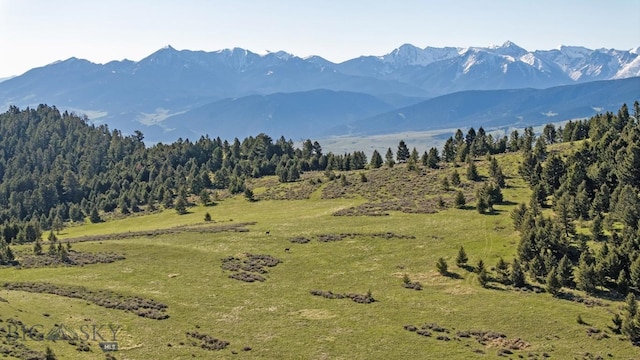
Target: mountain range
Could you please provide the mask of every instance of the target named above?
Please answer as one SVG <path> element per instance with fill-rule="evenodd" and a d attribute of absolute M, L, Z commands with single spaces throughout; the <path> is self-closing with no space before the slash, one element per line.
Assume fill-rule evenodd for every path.
<path fill-rule="evenodd" d="M 264 132 L 294 138 L 431 129 L 458 123 L 485 121 L 497 124 L 550 120 L 555 121 L 591 115 L 597 111 L 616 110 L 623 101 L 636 100 L 640 91 L 640 50 L 591 49 L 573 46 L 562 46 L 556 49 L 528 51 L 507 40 L 502 46 L 458 48 L 420 48 L 406 44 L 383 56 L 363 56 L 340 63 L 334 63 L 317 56 L 303 58 L 281 51 L 261 55 L 239 48 L 207 52 L 175 49 L 168 45 L 139 61 L 121 60 L 99 65 L 76 57 L 53 63 L 0 82 L 0 106 L 33 106 L 44 103 L 88 115 L 94 123 L 104 123 L 129 133 L 140 129 L 149 141 L 170 141 L 179 137 L 192 138 L 205 134 L 224 137 L 240 137 Z M 600 92 L 589 83 L 602 80 L 609 92 Z M 449 109 L 454 103 L 464 104 L 465 111 Z"/>

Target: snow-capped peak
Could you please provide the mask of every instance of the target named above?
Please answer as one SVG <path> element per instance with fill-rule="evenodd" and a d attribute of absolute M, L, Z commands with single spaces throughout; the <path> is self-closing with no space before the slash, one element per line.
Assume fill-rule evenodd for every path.
<path fill-rule="evenodd" d="M 492 46 L 488 48 L 492 52 L 502 55 L 510 56 L 516 58 L 518 58 L 528 53 L 528 51 L 512 42 L 508 40 L 500 46 Z"/>
<path fill-rule="evenodd" d="M 276 58 L 286 61 L 294 57 L 294 55 L 284 51 L 276 51 L 278 52 L 271 53 L 269 54 L 273 54 Z"/>
<path fill-rule="evenodd" d="M 404 44 L 398 48 L 395 49 L 390 53 L 383 56 L 379 57 L 383 62 L 397 66 L 425 66 L 434 62 L 451 58 L 458 55 L 458 48 L 448 47 L 443 48 L 427 47 L 422 49 L 410 44 Z"/>
<path fill-rule="evenodd" d="M 567 56 L 574 58 L 577 57 L 583 57 L 587 56 L 594 51 L 590 50 L 584 47 L 576 46 L 568 46 L 562 45 L 558 47 L 559 51 Z"/>

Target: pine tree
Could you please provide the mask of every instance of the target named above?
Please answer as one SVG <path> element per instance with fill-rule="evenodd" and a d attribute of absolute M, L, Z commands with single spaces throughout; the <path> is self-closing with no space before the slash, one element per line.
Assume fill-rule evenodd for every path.
<path fill-rule="evenodd" d="M 211 200 L 211 198 L 208 190 L 206 189 L 202 189 L 199 194 L 200 201 L 203 206 L 207 206 L 210 204 Z"/>
<path fill-rule="evenodd" d="M 638 256 L 633 262 L 630 266 L 630 275 L 629 273 L 631 283 L 631 287 L 635 289 L 635 291 L 636 291 L 640 292 L 640 256 Z"/>
<path fill-rule="evenodd" d="M 54 236 L 54 238 L 49 240 L 49 242 L 48 255 L 53 256 L 55 256 L 57 253 L 57 246 L 56 248 L 57 241 Z"/>
<path fill-rule="evenodd" d="M 544 127 L 543 132 L 543 136 L 545 140 L 546 143 L 551 144 L 555 143 L 557 139 L 557 132 L 555 126 L 552 124 L 548 124 Z"/>
<path fill-rule="evenodd" d="M 467 171 L 466 175 L 468 180 L 473 181 L 478 181 L 480 178 L 475 164 L 471 158 L 467 161 Z"/>
<path fill-rule="evenodd" d="M 434 169 L 438 168 L 438 163 L 440 160 L 439 153 L 438 155 L 438 150 L 434 147 L 430 148 L 430 149 L 428 154 L 424 165 L 430 168 Z"/>
<path fill-rule="evenodd" d="M 556 215 L 557 220 L 559 224 L 565 235 L 568 237 L 575 234 L 575 226 L 572 211 L 573 208 L 571 199 L 568 193 L 566 193 L 558 199 L 554 208 Z"/>
<path fill-rule="evenodd" d="M 630 144 L 626 149 L 626 153 L 622 156 L 620 160 L 617 164 L 617 174 L 622 184 L 635 185 L 637 187 L 640 182 L 640 147 L 636 141 L 636 144 Z"/>
<path fill-rule="evenodd" d="M 530 273 L 532 277 L 539 279 L 544 278 L 545 274 L 546 276 L 544 262 L 541 258 L 540 254 L 536 253 L 534 257 L 526 264 Z"/>
<path fill-rule="evenodd" d="M 474 273 L 475 271 L 478 275 L 479 274 L 483 271 L 486 271 L 486 268 L 483 260 L 481 259 L 480 259 L 477 264 L 475 268 L 474 269 Z"/>
<path fill-rule="evenodd" d="M 175 205 L 175 209 L 178 214 L 182 215 L 187 213 L 187 203 L 185 199 L 182 195 L 180 195 L 176 198 Z"/>
<path fill-rule="evenodd" d="M 580 258 L 578 266 L 578 271 L 575 279 L 577 288 L 591 294 L 595 293 L 596 289 L 597 278 L 594 266 L 588 262 L 587 257 L 587 253 L 584 251 Z"/>
<path fill-rule="evenodd" d="M 640 218 L 640 199 L 636 190 L 630 185 L 624 185 L 617 197 L 617 201 L 613 210 L 617 219 L 623 222 L 627 226 L 633 229 L 637 229 Z"/>
<path fill-rule="evenodd" d="M 34 243 L 33 251 L 35 255 L 42 255 L 42 245 L 40 240 L 38 239 L 36 239 L 36 241 Z"/>
<path fill-rule="evenodd" d="M 481 191 L 477 191 L 476 194 L 476 209 L 480 214 L 484 214 L 489 208 L 486 197 L 484 196 L 483 195 Z"/>
<path fill-rule="evenodd" d="M 442 153 L 444 160 L 444 161 L 449 162 L 449 163 L 454 161 L 456 155 L 454 142 L 452 137 L 449 137 L 445 143 L 443 149 Z"/>
<path fill-rule="evenodd" d="M 535 185 L 532 190 L 531 201 L 532 205 L 534 203 L 539 206 L 541 206 L 545 203 L 547 195 L 545 188 L 540 183 L 536 185 Z"/>
<path fill-rule="evenodd" d="M 438 272 L 442 275 L 447 275 L 448 273 L 448 266 L 445 259 L 441 257 L 440 257 L 437 262 L 436 264 L 436 268 Z"/>
<path fill-rule="evenodd" d="M 522 226 L 524 222 L 525 218 L 525 216 L 527 213 L 527 208 L 525 204 L 520 203 L 520 204 L 513 209 L 510 213 L 510 216 L 512 220 L 514 225 L 514 229 L 518 231 L 523 231 Z"/>
<path fill-rule="evenodd" d="M 573 267 L 570 261 L 565 254 L 558 263 L 557 272 L 562 285 L 567 287 L 571 285 L 573 280 L 572 281 L 573 275 Z"/>
<path fill-rule="evenodd" d="M 464 195 L 462 191 L 457 191 L 454 200 L 454 206 L 459 209 L 464 207 L 466 203 L 466 200 Z"/>
<path fill-rule="evenodd" d="M 383 163 L 383 160 L 380 154 L 377 150 L 374 150 L 374 151 L 371 158 L 370 166 L 375 169 L 381 167 Z"/>
<path fill-rule="evenodd" d="M 553 193 L 560 188 L 561 179 L 565 173 L 565 165 L 563 161 L 558 154 L 552 154 L 547 160 L 543 169 L 542 177 L 542 181 L 545 187 L 546 193 Z"/>
<path fill-rule="evenodd" d="M 56 253 L 60 260 L 61 261 L 65 263 L 69 261 L 68 253 L 66 249 L 62 246 L 62 243 L 58 242 Z"/>
<path fill-rule="evenodd" d="M 574 213 L 575 217 L 586 221 L 589 217 L 589 210 L 591 206 L 591 199 L 588 194 L 586 187 L 586 181 L 583 181 L 578 187 L 576 195 L 574 199 Z"/>
<path fill-rule="evenodd" d="M 463 246 L 461 246 L 458 252 L 457 259 L 456 257 L 456 262 L 457 266 L 461 267 L 467 264 L 468 260 L 468 257 L 465 251 Z"/>
<path fill-rule="evenodd" d="M 548 292 L 555 297 L 559 294 L 562 287 L 562 284 L 560 280 L 558 275 L 557 268 L 553 267 L 549 272 L 546 278 L 546 288 L 547 292 Z"/>
<path fill-rule="evenodd" d="M 496 266 L 496 272 L 498 277 L 498 281 L 504 284 L 508 284 L 510 280 L 510 276 L 509 267 L 508 263 L 504 261 L 504 260 L 501 256 Z"/>
<path fill-rule="evenodd" d="M 621 334 L 621 332 L 623 320 L 617 312 L 613 317 L 612 320 L 614 326 L 609 328 L 616 334 Z"/>
<path fill-rule="evenodd" d="M 407 285 L 411 283 L 410 277 L 405 273 L 403 276 L 403 284 Z"/>
<path fill-rule="evenodd" d="M 525 151 L 523 157 L 523 161 L 520 165 L 518 169 L 519 173 L 525 181 L 527 181 L 530 185 L 534 185 L 538 183 L 539 179 L 537 175 L 536 166 L 539 165 L 538 159 L 535 157 L 531 151 Z"/>
<path fill-rule="evenodd" d="M 461 182 L 459 173 L 455 170 L 454 170 L 451 175 L 451 184 L 456 187 L 460 185 Z"/>
<path fill-rule="evenodd" d="M 604 235 L 603 228 L 603 219 L 600 213 L 599 213 L 597 214 L 596 214 L 592 221 L 591 228 L 590 228 L 592 235 L 596 241 L 602 239 L 603 235 Z"/>
<path fill-rule="evenodd" d="M 52 229 L 58 233 L 58 234 L 63 230 L 64 226 L 63 222 L 60 216 L 59 217 L 57 214 L 52 223 Z"/>
<path fill-rule="evenodd" d="M 399 163 L 403 163 L 406 162 L 410 155 L 410 153 L 406 144 L 404 140 L 400 140 L 396 154 L 396 159 Z"/>
<path fill-rule="evenodd" d="M 526 281 L 524 272 L 518 260 L 514 259 L 513 263 L 512 263 L 510 279 L 513 286 L 517 288 L 521 288 L 525 286 L 526 285 Z"/>
<path fill-rule="evenodd" d="M 414 164 L 417 164 L 419 161 L 419 154 L 416 148 L 414 147 L 412 150 L 411 155 L 410 153 L 409 159 L 413 161 Z"/>
<path fill-rule="evenodd" d="M 482 268 L 478 274 L 478 280 L 481 286 L 483 287 L 487 287 L 489 280 L 490 282 L 490 277 L 486 269 L 484 268 Z"/>
<path fill-rule="evenodd" d="M 102 221 L 96 207 L 93 207 L 90 214 L 90 222 L 93 223 L 98 223 Z"/>
<path fill-rule="evenodd" d="M 629 276 L 626 271 L 623 268 L 619 273 L 619 275 L 616 281 L 616 286 L 619 293 L 623 294 L 627 294 L 629 291 L 630 284 L 629 283 Z"/>
<path fill-rule="evenodd" d="M 212 221 L 212 218 L 209 212 L 206 212 L 205 216 L 204 217 L 204 221 L 208 222 Z"/>
<path fill-rule="evenodd" d="M 252 190 L 248 188 L 245 188 L 244 193 L 244 195 L 247 200 L 252 202 L 255 201 L 254 194 Z"/>
<path fill-rule="evenodd" d="M 638 309 L 637 301 L 633 293 L 629 293 L 626 298 L 625 302 L 625 306 L 622 318 L 621 330 L 623 334 L 627 336 L 631 342 L 635 344 L 640 342 L 640 315 Z"/>
<path fill-rule="evenodd" d="M 388 166 L 386 167 L 392 168 L 395 164 L 394 158 L 393 157 L 393 153 L 390 147 L 387 151 L 385 157 L 386 160 L 385 163 Z"/>

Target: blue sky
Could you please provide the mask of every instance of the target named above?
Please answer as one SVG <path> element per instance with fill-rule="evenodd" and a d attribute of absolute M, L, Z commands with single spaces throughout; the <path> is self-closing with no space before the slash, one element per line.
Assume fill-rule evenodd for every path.
<path fill-rule="evenodd" d="M 640 0 L 593 1 L 589 0 L 491 0 L 410 1 L 344 0 L 307 1 L 295 0 L 182 0 L 178 1 L 158 0 L 0 0 L 0 77 L 21 74 L 29 69 L 74 56 L 100 63 L 121 59 L 139 60 L 169 43 L 173 48 L 211 51 L 233 47 L 242 47 L 258 53 L 283 50 L 299 56 L 319 55 L 337 63 L 361 55 L 382 55 L 405 43 L 420 46 L 455 46 L 460 47 L 497 45 L 509 40 L 529 50 L 554 48 L 560 45 L 579 45 L 591 48 L 613 48 L 625 50 L 640 46 Z"/>

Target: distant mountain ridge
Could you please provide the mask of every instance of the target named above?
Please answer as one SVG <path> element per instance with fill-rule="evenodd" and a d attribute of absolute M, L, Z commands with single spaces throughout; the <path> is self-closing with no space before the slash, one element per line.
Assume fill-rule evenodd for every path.
<path fill-rule="evenodd" d="M 388 133 L 394 131 L 412 131 L 471 127 L 498 128 L 535 126 L 565 120 L 590 117 L 598 113 L 617 110 L 623 102 L 630 106 L 635 101 L 640 101 L 640 77 L 624 79 L 597 81 L 582 84 L 562 86 L 545 89 L 475 90 L 452 93 L 424 101 L 420 103 L 350 123 L 348 128 L 332 129 L 333 133 L 349 133 L 355 135 L 366 135 Z"/>
<path fill-rule="evenodd" d="M 528 51 L 509 41 L 499 46 L 459 48 L 453 47 L 419 48 L 407 43 L 383 56 L 363 56 L 340 63 L 333 63 L 318 56 L 303 58 L 281 51 L 260 55 L 244 49 L 236 48 L 210 52 L 185 50 L 178 51 L 169 45 L 136 62 L 127 60 L 96 64 L 80 59 L 72 58 L 28 71 L 22 75 L 0 82 L 0 106 L 34 106 L 40 103 L 54 104 L 58 107 L 88 114 L 95 121 L 130 132 L 137 129 L 150 134 L 158 141 L 176 137 L 185 126 L 172 126 L 172 118 L 184 120 L 187 113 L 196 114 L 195 109 L 209 108 L 210 120 L 197 116 L 190 122 L 194 129 L 216 133 L 208 125 L 220 123 L 223 112 L 217 112 L 225 101 L 253 96 L 241 102 L 259 114 L 268 114 L 276 98 L 270 95 L 301 93 L 300 99 L 316 99 L 320 104 L 305 103 L 316 110 L 316 114 L 304 113 L 316 123 L 323 117 L 332 128 L 339 121 L 353 121 L 354 117 L 370 118 L 369 108 L 383 112 L 417 103 L 423 100 L 460 91 L 529 88 L 541 89 L 550 87 L 640 76 L 640 59 L 638 48 L 626 51 L 620 50 L 562 46 L 557 49 Z M 351 108 L 346 102 L 338 106 L 342 113 L 326 111 L 333 101 L 357 94 L 361 94 Z M 247 117 L 238 117 L 233 129 L 225 125 L 225 132 L 243 131 Z M 297 125 L 292 119 L 285 129 L 304 128 L 304 118 Z M 326 90 L 337 96 L 320 96 L 319 90 Z M 294 114 L 295 110 L 281 109 L 280 114 Z M 282 106 L 295 106 L 292 102 L 283 101 Z M 178 136 L 192 136 L 194 132 L 186 132 Z"/>

